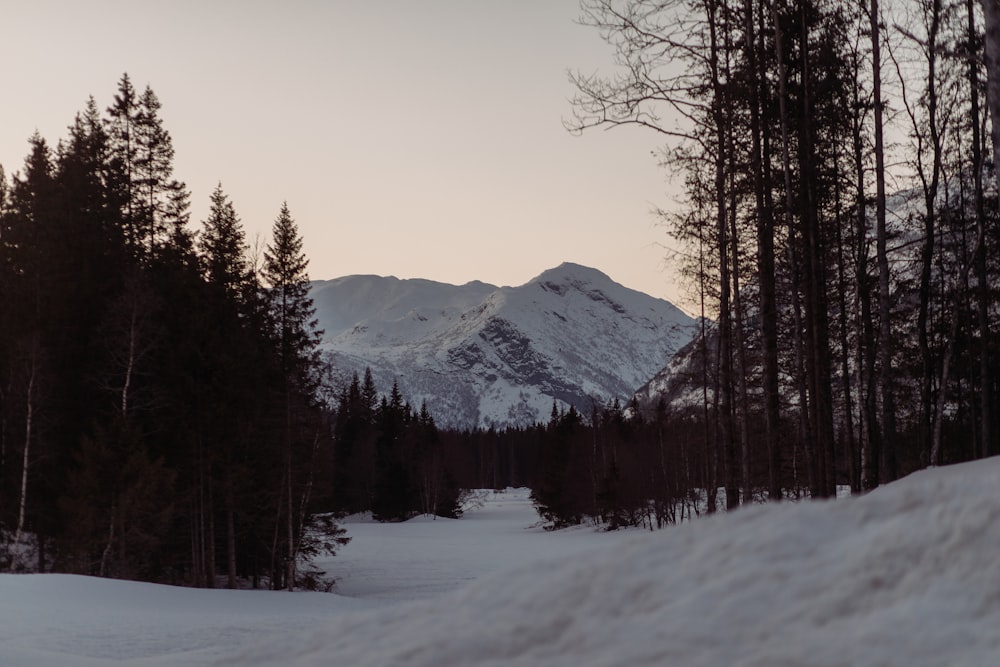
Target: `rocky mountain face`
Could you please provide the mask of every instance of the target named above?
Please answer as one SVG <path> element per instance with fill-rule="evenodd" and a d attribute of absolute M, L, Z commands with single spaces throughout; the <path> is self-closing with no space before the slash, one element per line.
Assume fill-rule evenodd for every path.
<path fill-rule="evenodd" d="M 313 283 L 311 293 L 323 335 L 322 350 L 330 356 L 337 374 L 344 380 L 370 366 L 379 391 L 387 392 L 395 380 L 405 398 L 418 407 L 423 401 L 441 425 L 458 427 L 524 425 L 547 419 L 554 400 L 589 413 L 592 404 L 618 398 L 625 402 L 661 368 L 696 334 L 695 321 L 669 302 L 620 286 L 600 271 L 573 264 L 563 264 L 518 287 L 498 287 L 477 281 L 459 286 L 424 280 L 401 280 L 393 277 L 351 276 Z"/>
<path fill-rule="evenodd" d="M 703 342 L 699 331 L 688 343 L 678 350 L 665 367 L 660 370 L 635 392 L 634 397 L 643 410 L 653 409 L 661 400 L 674 410 L 700 410 L 706 400 L 711 401 L 714 396 L 713 382 L 714 378 L 714 370 L 705 364 L 706 359 L 714 359 L 718 348 L 718 337 L 715 328 L 708 328 Z"/>

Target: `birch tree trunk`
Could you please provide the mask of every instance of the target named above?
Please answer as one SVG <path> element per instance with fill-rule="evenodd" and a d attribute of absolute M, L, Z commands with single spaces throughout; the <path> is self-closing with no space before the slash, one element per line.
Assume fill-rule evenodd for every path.
<path fill-rule="evenodd" d="M 35 395 L 35 386 L 37 371 L 37 346 L 33 346 L 30 355 L 28 382 L 26 396 L 25 435 L 21 471 L 18 516 L 14 540 L 14 548 L 18 554 L 25 523 L 28 489 L 28 482 L 30 465 L 31 445 L 33 434 L 34 405 Z"/>

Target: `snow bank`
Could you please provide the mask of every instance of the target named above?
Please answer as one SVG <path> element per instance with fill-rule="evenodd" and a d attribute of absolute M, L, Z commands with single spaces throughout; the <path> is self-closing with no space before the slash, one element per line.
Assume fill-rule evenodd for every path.
<path fill-rule="evenodd" d="M 70 575 L 0 575 L 0 667 L 29 667 L 135 665 L 205 665 L 274 634 L 300 631 L 329 621 L 332 616 L 372 608 L 371 603 L 332 595 L 267 591 L 193 589 Z"/>
<path fill-rule="evenodd" d="M 1000 657 L 1000 458 L 919 473 L 860 499 L 754 508 L 631 539 L 617 548 L 567 560 L 550 561 L 482 579 L 458 591 L 429 601 L 343 616 L 308 634 L 286 636 L 219 664 L 321 666 L 325 665 L 435 667 L 446 665 L 520 666 L 801 665 L 996 665 Z"/>

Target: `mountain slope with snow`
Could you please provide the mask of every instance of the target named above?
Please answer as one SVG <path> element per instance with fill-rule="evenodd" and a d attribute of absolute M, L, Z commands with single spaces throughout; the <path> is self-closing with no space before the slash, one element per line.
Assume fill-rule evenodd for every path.
<path fill-rule="evenodd" d="M 670 303 L 621 286 L 597 270 L 569 263 L 547 271 L 520 287 L 497 287 L 479 282 L 456 286 L 424 280 L 403 280 L 373 276 L 354 276 L 314 283 L 311 292 L 324 336 L 322 346 L 343 378 L 371 366 L 377 385 L 385 392 L 397 380 L 403 394 L 416 406 L 425 401 L 440 423 L 453 426 L 527 424 L 546 419 L 554 399 L 587 412 L 594 401 L 600 404 L 615 397 L 625 400 L 669 360 L 675 351 L 693 337 L 695 321 Z"/>

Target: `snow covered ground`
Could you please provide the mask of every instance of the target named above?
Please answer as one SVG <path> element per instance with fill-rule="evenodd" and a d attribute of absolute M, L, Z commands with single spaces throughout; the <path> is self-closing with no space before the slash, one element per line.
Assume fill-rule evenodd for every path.
<path fill-rule="evenodd" d="M 182 665 L 187 664 L 331 666 L 503 666 L 834 665 L 1000 665 L 1000 458 L 918 473 L 860 499 L 756 507 L 655 533 L 600 534 L 586 528 L 552 533 L 539 529 L 523 494 L 502 494 L 459 521 L 424 520 L 392 526 L 358 521 L 347 526 L 356 540 L 328 565 L 340 579 L 338 595 L 236 591 L 202 591 L 52 575 L 0 577 L 0 665 Z"/>
<path fill-rule="evenodd" d="M 408 601 L 428 598 L 457 589 L 488 574 L 544 559 L 555 558 L 570 559 L 582 553 L 620 544 L 627 539 L 627 534 L 601 532 L 588 525 L 554 532 L 544 530 L 525 488 L 501 492 L 486 492 L 480 507 L 471 509 L 460 519 L 420 517 L 398 524 L 384 524 L 350 517 L 344 524 L 353 540 L 336 557 L 316 563 L 337 580 L 336 593 L 369 600 Z"/>
<path fill-rule="evenodd" d="M 433 597 L 454 590 L 489 573 L 544 558 L 572 558 L 577 554 L 622 542 L 626 535 L 597 532 L 588 526 L 560 532 L 544 531 L 530 501 L 527 489 L 485 494 L 481 508 L 472 508 L 462 520 L 419 518 L 400 524 L 384 524 L 352 517 L 345 523 L 352 541 L 333 558 L 317 564 L 338 580 L 335 594 L 295 592 L 200 590 L 64 575 L 0 575 L 0 667 L 147 665 L 181 666 L 206 665 L 262 641 L 274 642 L 308 628 L 324 626 L 340 615 Z M 277 658 L 264 664 L 283 664 Z"/>

